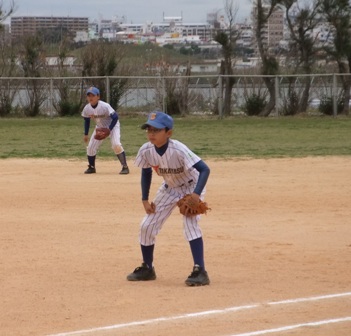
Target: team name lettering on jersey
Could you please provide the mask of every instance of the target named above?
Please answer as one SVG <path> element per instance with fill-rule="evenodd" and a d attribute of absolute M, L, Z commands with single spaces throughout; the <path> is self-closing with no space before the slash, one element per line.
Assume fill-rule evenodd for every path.
<path fill-rule="evenodd" d="M 159 175 L 172 174 L 180 174 L 184 172 L 184 167 L 172 168 L 163 168 L 159 167 L 158 169 L 158 173 Z"/>
<path fill-rule="evenodd" d="M 106 114 L 90 114 L 89 117 L 92 118 L 106 118 Z"/>

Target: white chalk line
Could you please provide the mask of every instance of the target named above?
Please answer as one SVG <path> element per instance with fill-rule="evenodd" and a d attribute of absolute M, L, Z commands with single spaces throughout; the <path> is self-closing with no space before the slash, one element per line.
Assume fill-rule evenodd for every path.
<path fill-rule="evenodd" d="M 344 292 L 346 293 L 341 293 L 318 296 L 285 300 L 269 302 L 264 304 L 257 304 L 238 306 L 221 309 L 199 312 L 167 317 L 163 317 L 141 321 L 137 321 L 107 326 L 75 331 L 61 333 L 48 335 L 49 336 L 63 336 L 80 335 L 92 333 L 101 331 L 105 331 L 112 330 L 141 325 L 153 324 L 161 322 L 166 322 L 178 320 L 182 319 L 193 318 L 212 315 L 251 309 L 257 308 L 266 305 L 281 305 L 299 303 L 313 301 L 323 300 L 351 296 L 351 292 Z M 344 319 L 349 320 L 351 317 L 346 317 L 339 319 L 322 321 L 318 322 L 310 322 L 313 323 L 320 323 L 322 324 L 343 322 L 340 320 Z M 234 336 L 238 336 L 261 335 L 256 333 L 249 333 L 236 335 Z M 257 331 L 262 332 L 268 333 L 268 331 Z M 339 321 L 337 322 L 326 322 L 328 321 Z M 296 326 L 291 326 L 289 327 L 297 328 Z M 278 330 L 273 332 L 278 332 Z"/>
<path fill-rule="evenodd" d="M 347 293 L 329 294 L 331 295 L 318 296 L 306 298 L 302 298 L 292 299 L 280 301 L 273 302 L 267 303 L 270 305 L 276 305 L 293 303 L 306 302 L 311 301 L 315 301 L 327 299 L 337 298 L 341 297 L 350 296 L 351 294 L 351 292 L 345 292 Z"/>
<path fill-rule="evenodd" d="M 273 333 L 282 332 L 300 328 L 304 327 L 319 326 L 329 324 L 346 322 L 351 321 L 351 317 L 343 317 L 345 318 L 340 318 L 325 320 L 314 322 L 310 322 L 287 326 L 271 329 L 269 329 L 257 331 L 230 335 L 233 336 L 252 336 L 263 335 Z"/>

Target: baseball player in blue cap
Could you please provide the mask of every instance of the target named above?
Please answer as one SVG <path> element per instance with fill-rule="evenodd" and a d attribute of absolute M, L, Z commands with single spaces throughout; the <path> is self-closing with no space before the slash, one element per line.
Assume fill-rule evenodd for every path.
<path fill-rule="evenodd" d="M 140 127 L 146 131 L 149 141 L 140 147 L 134 164 L 141 169 L 141 181 L 142 201 L 146 214 L 141 222 L 139 234 L 139 238 L 143 260 L 141 266 L 137 267 L 132 273 L 127 276 L 127 280 L 132 281 L 156 280 L 155 269 L 153 265 L 155 238 L 161 229 L 180 199 L 187 194 L 191 194 L 192 199 L 196 202 L 204 198 L 206 184 L 211 171 L 204 161 L 181 142 L 171 139 L 173 127 L 173 118 L 160 110 L 149 114 L 147 122 Z M 192 272 L 184 282 L 189 286 L 197 286 L 208 285 L 210 281 L 204 264 L 204 250 L 202 232 L 199 226 L 200 215 L 188 217 L 182 216 L 185 239 L 189 242 L 194 264 Z M 149 194 L 153 173 L 163 177 L 163 182 L 157 192 L 153 201 L 149 202 Z"/>
<path fill-rule="evenodd" d="M 108 128 L 110 131 L 110 137 L 112 148 L 121 164 L 122 168 L 119 174 L 129 174 L 129 169 L 127 164 L 125 152 L 120 140 L 120 124 L 117 112 L 112 108 L 110 104 L 100 100 L 100 92 L 98 88 L 94 87 L 90 87 L 86 92 L 88 104 L 84 108 L 81 114 L 84 119 L 84 141 L 87 145 L 88 168 L 85 172 L 85 174 L 91 174 L 96 173 L 95 161 L 98 150 L 104 140 L 95 139 L 96 128 Z M 90 138 L 90 142 L 88 136 L 90 125 L 90 121 L 91 119 L 95 120 L 96 126 Z"/>

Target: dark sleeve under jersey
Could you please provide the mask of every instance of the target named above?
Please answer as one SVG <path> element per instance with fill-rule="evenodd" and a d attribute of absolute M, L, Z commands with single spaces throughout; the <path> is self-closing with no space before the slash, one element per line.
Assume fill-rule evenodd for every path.
<path fill-rule="evenodd" d="M 84 135 L 88 135 L 90 126 L 90 118 L 86 117 L 84 117 Z"/>
<path fill-rule="evenodd" d="M 149 196 L 149 194 L 152 178 L 152 169 L 151 167 L 149 168 L 143 168 L 141 174 L 141 182 L 142 196 L 142 200 L 148 200 Z"/>
<path fill-rule="evenodd" d="M 196 187 L 195 185 L 194 193 L 201 195 L 201 193 L 203 190 L 207 182 L 208 178 L 210 174 L 210 169 L 204 161 L 201 160 L 194 165 L 193 166 L 198 172 L 199 170 L 199 177 L 197 183 Z"/>
<path fill-rule="evenodd" d="M 110 126 L 109 124 L 109 129 L 112 130 L 116 124 L 118 120 L 118 114 L 115 112 L 110 115 L 110 116 L 112 120 L 111 121 Z"/>

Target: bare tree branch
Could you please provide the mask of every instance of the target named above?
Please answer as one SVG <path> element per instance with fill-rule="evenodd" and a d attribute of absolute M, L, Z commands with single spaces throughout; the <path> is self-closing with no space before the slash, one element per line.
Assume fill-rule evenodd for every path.
<path fill-rule="evenodd" d="M 2 0 L 0 2 L 0 30 L 1 28 L 1 23 L 4 21 L 15 12 L 16 9 L 17 11 L 17 7 L 15 1 L 13 0 L 10 1 L 8 9 L 4 9 L 4 1 Z"/>

